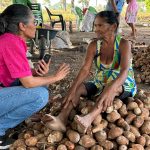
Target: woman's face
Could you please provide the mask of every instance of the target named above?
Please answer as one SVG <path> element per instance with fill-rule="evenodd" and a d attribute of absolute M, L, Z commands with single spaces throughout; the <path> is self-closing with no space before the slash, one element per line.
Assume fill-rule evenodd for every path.
<path fill-rule="evenodd" d="M 36 22 L 34 16 L 32 15 L 29 19 L 27 24 L 24 24 L 24 30 L 22 30 L 23 36 L 28 39 L 31 39 L 35 37 L 36 27 Z"/>
<path fill-rule="evenodd" d="M 114 34 L 114 32 L 113 25 L 111 25 L 105 21 L 105 19 L 100 17 L 96 17 L 94 23 L 94 30 L 97 36 L 97 38 L 103 39 L 104 38 L 113 34 Z"/>

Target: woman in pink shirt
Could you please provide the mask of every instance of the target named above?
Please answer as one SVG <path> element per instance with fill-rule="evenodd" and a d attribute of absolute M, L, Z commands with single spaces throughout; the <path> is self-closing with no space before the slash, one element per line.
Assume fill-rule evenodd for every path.
<path fill-rule="evenodd" d="M 6 130 L 14 127 L 39 110 L 44 107 L 47 103 L 49 98 L 49 94 L 47 89 L 44 85 L 52 84 L 64 78 L 69 72 L 70 67 L 66 64 L 62 64 L 54 75 L 44 77 L 43 75 L 47 74 L 49 70 L 50 60 L 47 65 L 42 59 L 39 63 L 39 68 L 36 70 L 34 70 L 36 76 L 33 75 L 26 57 L 27 47 L 25 41 L 29 38 L 34 38 L 36 29 L 34 17 L 31 10 L 27 7 L 23 5 L 19 4 L 14 4 L 9 6 L 1 13 L 0 18 L 0 111 L 0 149 L 4 149 L 9 147 L 8 143 L 5 141 L 9 138 L 5 134 Z"/>
<path fill-rule="evenodd" d="M 128 5 L 127 10 L 126 8 L 126 12 L 125 19 L 127 23 L 131 28 L 132 32 L 131 31 L 131 35 L 134 39 L 136 36 L 136 30 L 135 26 L 136 18 L 138 10 L 138 5 L 136 1 L 137 0 L 126 0 Z"/>

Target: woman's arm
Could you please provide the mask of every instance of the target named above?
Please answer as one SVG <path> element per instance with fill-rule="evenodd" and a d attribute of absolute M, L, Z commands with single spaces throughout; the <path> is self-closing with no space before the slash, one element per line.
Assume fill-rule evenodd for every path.
<path fill-rule="evenodd" d="M 94 57 L 96 53 L 96 41 L 94 41 L 90 43 L 87 49 L 87 52 L 84 63 L 83 64 L 83 65 L 80 70 L 71 87 L 68 92 L 68 93 L 63 102 L 64 105 L 65 103 L 64 108 L 66 108 L 67 107 L 70 102 L 70 100 L 75 107 L 76 105 L 75 103 L 74 105 L 74 100 L 76 92 L 76 91 L 78 88 L 85 80 L 89 74 L 90 72 Z"/>
<path fill-rule="evenodd" d="M 72 85 L 72 87 L 75 91 L 79 85 L 86 79 L 90 72 L 94 57 L 96 53 L 96 41 L 94 41 L 90 43 L 87 49 L 87 52 L 83 65 L 80 70 Z"/>
<path fill-rule="evenodd" d="M 55 74 L 51 76 L 43 77 L 39 77 L 29 76 L 21 78 L 19 78 L 19 79 L 24 87 L 26 88 L 30 88 L 40 86 L 54 83 L 64 78 L 65 78 L 65 77 L 69 72 L 70 68 L 69 65 L 65 64 L 62 64 L 57 71 L 56 74 Z"/>
<path fill-rule="evenodd" d="M 114 0 L 110 0 L 111 4 L 112 4 L 113 10 L 115 13 L 118 13 L 118 10 L 116 4 Z"/>

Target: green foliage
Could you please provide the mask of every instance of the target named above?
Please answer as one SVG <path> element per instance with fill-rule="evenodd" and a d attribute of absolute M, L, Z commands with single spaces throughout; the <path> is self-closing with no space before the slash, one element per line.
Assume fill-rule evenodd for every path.
<path fill-rule="evenodd" d="M 42 0 L 43 5 L 45 5 L 49 7 L 51 5 L 50 0 Z"/>
<path fill-rule="evenodd" d="M 139 12 L 137 16 L 137 21 L 140 23 L 148 23 L 149 25 L 150 21 L 150 19 L 149 15 L 150 17 L 150 12 Z"/>
<path fill-rule="evenodd" d="M 0 12 L 1 12 L 8 6 L 12 4 L 12 0 L 7 0 L 3 1 L 5 0 L 0 0 Z"/>
<path fill-rule="evenodd" d="M 137 0 L 137 2 L 144 2 L 146 0 Z"/>
<path fill-rule="evenodd" d="M 149 12 L 150 10 L 150 0 L 145 0 L 146 7 Z"/>

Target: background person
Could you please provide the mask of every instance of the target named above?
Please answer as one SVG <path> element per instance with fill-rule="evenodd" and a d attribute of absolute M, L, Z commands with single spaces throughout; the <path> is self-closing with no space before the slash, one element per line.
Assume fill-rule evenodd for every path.
<path fill-rule="evenodd" d="M 118 18 L 120 21 L 120 15 L 122 11 L 124 4 L 124 0 L 108 0 L 106 7 L 106 10 L 109 11 L 114 11 L 114 13 L 117 13 L 119 18 Z"/>
<path fill-rule="evenodd" d="M 106 10 L 109 11 L 115 11 L 113 12 L 117 14 L 118 21 L 120 22 L 120 15 L 122 11 L 124 5 L 124 1 L 126 0 L 108 0 L 108 2 L 106 6 Z M 118 27 L 118 28 L 117 32 L 120 33 L 122 32 L 122 29 Z"/>
<path fill-rule="evenodd" d="M 130 26 L 132 31 L 130 35 L 130 36 L 134 38 L 136 37 L 136 33 L 137 31 L 135 25 L 137 15 L 138 11 L 138 5 L 136 0 L 126 0 L 128 5 L 126 11 L 125 19 L 127 24 L 129 25 L 129 28 Z"/>

